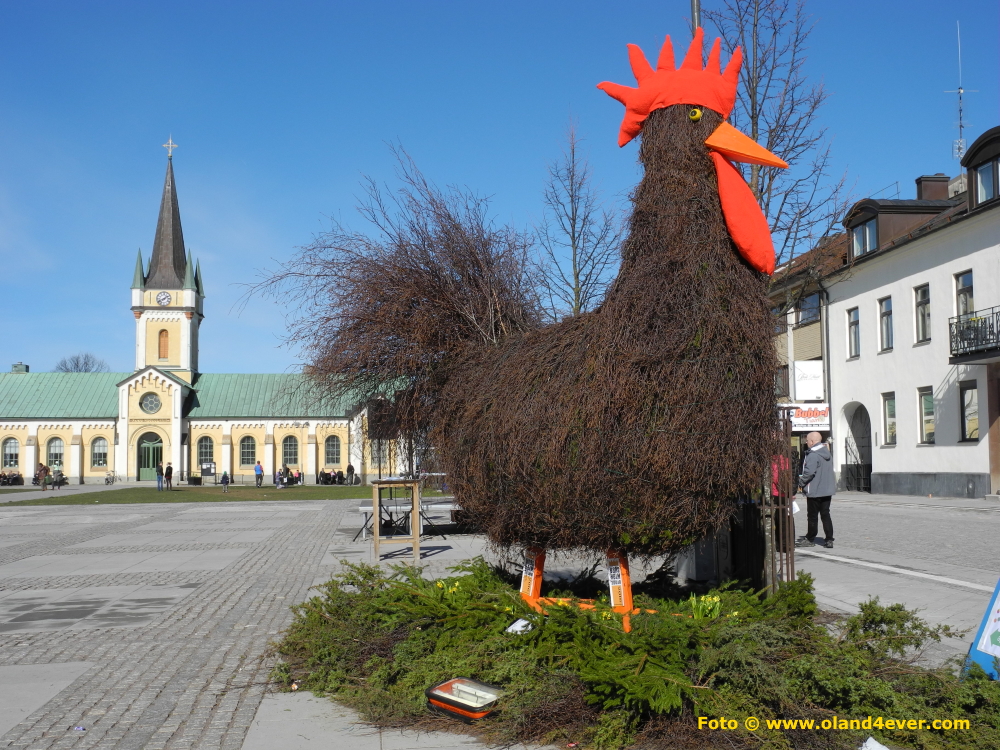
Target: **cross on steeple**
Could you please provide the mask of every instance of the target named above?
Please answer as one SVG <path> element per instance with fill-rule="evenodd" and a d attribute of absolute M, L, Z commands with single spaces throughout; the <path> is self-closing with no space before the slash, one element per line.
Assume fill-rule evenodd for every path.
<path fill-rule="evenodd" d="M 173 143 L 172 139 L 172 135 L 168 138 L 168 142 L 161 145 L 168 150 L 168 159 L 172 159 L 172 150 L 178 147 L 178 144 Z"/>

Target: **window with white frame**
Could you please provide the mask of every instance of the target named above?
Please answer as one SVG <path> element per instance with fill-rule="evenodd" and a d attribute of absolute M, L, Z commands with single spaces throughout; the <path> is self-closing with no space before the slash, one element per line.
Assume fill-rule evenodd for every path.
<path fill-rule="evenodd" d="M 341 462 L 341 442 L 338 436 L 333 435 L 326 438 L 325 445 L 325 465 L 339 465 Z"/>
<path fill-rule="evenodd" d="M 961 441 L 978 441 L 979 437 L 978 402 L 978 390 L 976 381 L 960 383 L 961 430 Z"/>
<path fill-rule="evenodd" d="M 60 438 L 53 438 L 48 441 L 47 448 L 47 464 L 53 469 L 62 468 L 64 456 L 64 441 Z"/>
<path fill-rule="evenodd" d="M 283 464 L 292 465 L 298 465 L 299 460 L 298 453 L 298 440 L 293 436 L 286 436 L 282 442 L 282 460 Z"/>
<path fill-rule="evenodd" d="M 929 286 L 925 284 L 914 289 L 915 309 L 915 317 L 916 339 L 918 343 L 921 342 L 929 341 L 931 337 L 931 316 Z"/>
<path fill-rule="evenodd" d="M 848 353 L 850 358 L 860 357 L 860 331 L 859 308 L 853 308 L 847 311 L 848 329 Z"/>
<path fill-rule="evenodd" d="M 254 438 L 249 436 L 244 436 L 240 442 L 240 466 L 253 466 L 256 462 L 256 442 Z"/>
<path fill-rule="evenodd" d="M 933 391 L 931 387 L 918 388 L 917 394 L 918 396 L 918 411 L 920 419 L 919 430 L 920 444 L 935 444 L 935 409 Z"/>
<path fill-rule="evenodd" d="M 820 298 L 819 294 L 813 294 L 802 298 L 798 303 L 796 307 L 796 324 L 802 325 L 820 320 Z"/>
<path fill-rule="evenodd" d="M 878 249 L 877 234 L 877 219 L 874 218 L 855 227 L 851 230 L 852 236 L 852 244 L 853 256 L 858 257 L 873 252 Z"/>
<path fill-rule="evenodd" d="M 107 467 L 108 463 L 108 440 L 102 437 L 96 437 L 91 442 L 91 467 L 98 468 Z"/>
<path fill-rule="evenodd" d="M 884 445 L 896 445 L 897 441 L 896 408 L 896 400 L 894 392 L 882 394 L 883 408 L 883 419 Z"/>
<path fill-rule="evenodd" d="M 8 438 L 3 442 L 2 449 L 2 468 L 18 468 L 19 464 L 19 441 L 15 438 Z"/>
<path fill-rule="evenodd" d="M 205 436 L 198 439 L 197 445 L 198 465 L 214 462 L 214 442 L 211 437 Z"/>
<path fill-rule="evenodd" d="M 879 301 L 879 315 L 880 351 L 888 351 L 893 349 L 893 332 L 892 301 L 890 296 Z"/>
<path fill-rule="evenodd" d="M 974 294 L 973 285 L 973 274 L 971 270 L 955 275 L 956 299 L 956 310 L 958 316 L 969 315 L 975 312 Z"/>
<path fill-rule="evenodd" d="M 982 203 L 991 200 L 997 196 L 995 168 L 995 162 L 991 161 L 976 168 L 975 169 L 975 178 L 977 203 Z"/>

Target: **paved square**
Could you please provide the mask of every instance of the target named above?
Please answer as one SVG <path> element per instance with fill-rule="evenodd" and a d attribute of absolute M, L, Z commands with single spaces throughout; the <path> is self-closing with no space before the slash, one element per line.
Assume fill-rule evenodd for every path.
<path fill-rule="evenodd" d="M 313 585 L 328 581 L 343 561 L 372 562 L 371 541 L 353 540 L 363 523 L 357 500 L 246 503 L 21 507 L 0 507 L 0 748 L 114 748 L 118 749 L 207 748 L 255 750 L 262 747 L 467 748 L 477 744 L 461 736 L 378 732 L 355 725 L 353 715 L 322 700 L 266 694 L 270 662 L 266 648 L 291 621 L 290 606 L 307 598 Z M 1000 531 L 1000 508 L 978 501 L 935 501 L 868 497 L 839 499 L 835 505 L 836 549 L 798 556 L 796 568 L 815 572 L 820 606 L 852 612 L 869 594 L 921 608 L 926 619 L 970 628 L 982 614 L 998 572 L 995 559 L 984 554 Z M 480 538 L 448 535 L 425 539 L 421 546 L 426 576 L 446 575 L 458 561 L 489 552 Z M 547 574 L 576 574 L 586 562 L 577 556 L 550 555 Z M 933 649 L 935 658 L 962 653 L 968 642 L 957 639 Z M 387 547 L 383 563 L 411 561 L 409 547 Z M 637 580 L 645 574 L 638 564 L 633 571 Z"/>

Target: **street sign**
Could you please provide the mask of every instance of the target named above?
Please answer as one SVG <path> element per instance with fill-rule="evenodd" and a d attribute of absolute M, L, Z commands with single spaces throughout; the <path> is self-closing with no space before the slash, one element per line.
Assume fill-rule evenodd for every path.
<path fill-rule="evenodd" d="M 991 600 L 969 652 L 968 660 L 979 664 L 994 680 L 998 679 L 997 659 L 1000 658 L 1000 581 L 998 581 Z"/>

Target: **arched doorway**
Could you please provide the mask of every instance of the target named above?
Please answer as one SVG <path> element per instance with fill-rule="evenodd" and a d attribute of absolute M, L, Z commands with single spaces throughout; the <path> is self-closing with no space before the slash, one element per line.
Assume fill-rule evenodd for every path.
<path fill-rule="evenodd" d="M 139 480 L 152 480 L 156 478 L 156 467 L 162 460 L 163 443 L 159 435 L 149 432 L 142 435 L 137 442 L 137 459 L 138 463 L 137 474 Z"/>
<path fill-rule="evenodd" d="M 845 441 L 845 468 L 844 485 L 846 490 L 853 491 L 871 492 L 872 457 L 871 424 L 869 414 L 865 406 L 859 404 L 851 416 L 849 424 L 849 433 Z"/>

